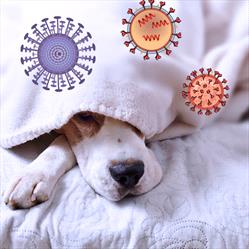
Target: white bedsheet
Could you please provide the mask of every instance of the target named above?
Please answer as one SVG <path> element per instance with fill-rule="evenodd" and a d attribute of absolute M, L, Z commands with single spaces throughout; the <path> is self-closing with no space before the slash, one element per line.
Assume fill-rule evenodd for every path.
<path fill-rule="evenodd" d="M 0 237 L 0 248 L 22 249 L 51 248 L 128 249 L 132 248 L 139 249 L 171 249 L 175 248 L 220 249 L 244 249 L 249 248 L 249 194 L 248 133 L 248 123 L 238 124 L 225 124 L 220 123 L 187 137 L 153 143 L 152 147 L 164 168 L 164 177 L 162 183 L 152 191 L 142 196 L 127 198 L 120 202 L 116 203 L 106 200 L 96 194 L 84 181 L 77 166 L 68 172 L 58 183 L 50 200 L 29 210 L 21 210 L 13 211 L 4 205 L 0 198 L 0 220 L 1 224 Z M 24 167 L 44 149 L 47 141 L 53 139 L 46 137 L 20 146 L 10 150 L 2 150 L 1 159 L 1 186 L 4 190 L 5 183 L 18 167 Z"/>

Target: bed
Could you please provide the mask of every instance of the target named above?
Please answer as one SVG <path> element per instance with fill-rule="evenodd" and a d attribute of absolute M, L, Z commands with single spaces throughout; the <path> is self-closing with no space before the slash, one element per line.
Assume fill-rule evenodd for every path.
<path fill-rule="evenodd" d="M 248 152 L 248 122 L 242 123 L 218 123 L 189 136 L 151 143 L 150 145 L 163 167 L 164 175 L 161 184 L 148 193 L 138 197 L 130 196 L 119 202 L 111 202 L 98 195 L 86 184 L 77 166 L 76 166 L 60 179 L 50 199 L 46 202 L 30 209 L 13 211 L 4 204 L 1 196 L 0 203 L 0 233 L 1 249 L 35 249 L 56 248 L 123 249 L 162 249 L 190 248 L 205 249 L 244 249 L 249 248 L 249 186 L 248 179 L 249 175 Z M 35 140 L 9 150 L 1 149 L 1 190 L 8 180 L 15 172 L 17 168 L 24 167 L 36 157 L 53 139 L 53 135 L 47 134 Z"/>

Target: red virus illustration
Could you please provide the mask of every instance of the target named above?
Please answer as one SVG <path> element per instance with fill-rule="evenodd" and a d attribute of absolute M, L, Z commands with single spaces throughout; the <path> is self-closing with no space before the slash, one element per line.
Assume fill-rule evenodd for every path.
<path fill-rule="evenodd" d="M 122 24 L 127 26 L 127 30 L 120 31 L 123 37 L 128 36 L 129 40 L 124 43 L 128 48 L 131 44 L 134 47 L 130 49 L 131 54 L 132 52 L 134 55 L 137 49 L 144 53 L 144 60 L 150 59 L 149 54 L 155 54 L 155 59 L 157 60 L 161 59 L 161 55 L 159 53 L 165 51 L 167 55 L 170 55 L 172 51 L 170 48 L 171 46 L 178 47 L 178 43 L 177 39 L 182 37 L 182 33 L 176 33 L 176 23 L 180 23 L 181 21 L 179 17 L 175 19 L 170 15 L 175 12 L 175 9 L 171 8 L 167 12 L 163 7 L 167 4 L 161 1 L 158 6 L 154 5 L 155 0 L 149 0 L 149 5 L 146 5 L 146 1 L 140 1 L 141 8 L 135 11 L 129 8 L 127 13 L 131 16 L 129 20 L 125 19 L 122 20 Z"/>
<path fill-rule="evenodd" d="M 204 68 L 200 68 L 198 73 L 197 71 L 193 71 L 187 78 L 187 82 L 183 84 L 184 91 L 182 91 L 182 96 L 186 100 L 185 104 L 190 107 L 190 111 L 198 111 L 199 116 L 204 114 L 208 116 L 212 114 L 212 112 L 217 113 L 220 111 L 221 107 L 226 105 L 226 101 L 229 97 L 229 94 L 225 93 L 225 91 L 229 90 L 226 79 L 221 80 L 222 75 L 218 71 L 214 71 L 210 68 L 205 72 Z"/>

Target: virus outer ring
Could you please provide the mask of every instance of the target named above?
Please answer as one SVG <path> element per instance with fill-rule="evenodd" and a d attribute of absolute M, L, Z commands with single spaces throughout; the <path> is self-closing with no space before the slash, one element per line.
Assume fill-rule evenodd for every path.
<path fill-rule="evenodd" d="M 75 83 L 81 84 L 85 82 L 85 75 L 90 75 L 92 72 L 91 64 L 96 63 L 96 57 L 92 54 L 96 49 L 95 44 L 91 42 L 92 36 L 89 32 L 83 33 L 84 26 L 78 22 L 78 26 L 74 24 L 72 18 L 68 18 L 64 19 L 59 16 L 55 16 L 54 19 L 45 18 L 41 21 L 41 25 L 34 24 L 31 28 L 32 29 L 33 37 L 27 33 L 24 37 L 26 44 L 21 46 L 21 52 L 25 54 L 21 59 L 21 64 L 27 64 L 27 67 L 24 71 L 28 77 L 34 71 L 32 82 L 37 85 L 42 85 L 45 90 L 53 89 L 57 92 L 61 92 L 66 86 L 69 91 L 75 88 Z"/>
<path fill-rule="evenodd" d="M 220 111 L 221 107 L 226 105 L 226 101 L 229 97 L 229 94 L 225 94 L 225 90 L 229 90 L 229 88 L 226 84 L 227 80 L 223 79 L 221 82 L 220 78 L 223 76 L 217 71 L 212 71 L 212 68 L 207 69 L 207 73 L 204 73 L 204 69 L 202 68 L 198 70 L 200 72 L 198 75 L 197 71 L 193 71 L 190 76 L 187 76 L 187 82 L 183 84 L 184 92 L 183 90 L 182 95 L 186 100 L 185 105 L 190 106 L 190 110 L 193 111 L 199 110 L 197 114 L 202 115 L 204 110 L 206 115 L 208 116 L 212 114 L 212 109 L 216 113 Z"/>
<path fill-rule="evenodd" d="M 176 38 L 181 38 L 183 34 L 175 32 L 176 28 L 176 24 L 181 22 L 180 18 L 178 17 L 174 20 L 170 14 L 175 12 L 175 9 L 172 8 L 168 11 L 164 10 L 165 2 L 160 2 L 160 6 L 153 6 L 155 0 L 149 0 L 150 5 L 145 6 L 145 1 L 140 1 L 141 8 L 135 11 L 128 9 L 127 13 L 131 15 L 129 22 L 127 19 L 122 19 L 122 24 L 127 26 L 127 31 L 121 31 L 122 36 L 128 36 L 129 40 L 124 42 L 124 43 L 128 48 L 131 43 L 134 47 L 130 49 L 131 53 L 135 54 L 137 48 L 139 50 L 143 53 L 146 53 L 144 57 L 144 61 L 150 59 L 149 54 L 156 54 L 155 59 L 157 60 L 161 59 L 160 52 L 165 51 L 167 55 L 170 55 L 172 51 L 169 48 L 172 43 L 176 47 L 178 47 L 178 41 L 176 41 Z"/>

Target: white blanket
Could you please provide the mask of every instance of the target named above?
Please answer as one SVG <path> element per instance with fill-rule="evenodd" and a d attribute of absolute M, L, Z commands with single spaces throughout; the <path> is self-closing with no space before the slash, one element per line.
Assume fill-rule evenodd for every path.
<path fill-rule="evenodd" d="M 247 249 L 249 245 L 249 192 L 248 177 L 249 173 L 248 156 L 248 123 L 240 124 L 216 124 L 216 125 L 188 137 L 152 143 L 152 147 L 159 159 L 163 167 L 164 175 L 162 183 L 152 191 L 142 196 L 127 198 L 117 203 L 108 201 L 97 194 L 86 184 L 77 166 L 60 179 L 54 190 L 50 200 L 29 210 L 11 210 L 0 201 L 0 220 L 1 224 L 0 235 L 0 248 L 22 249 L 34 249 L 59 248 L 68 249 L 72 248 L 127 249 L 159 249 L 163 248 L 170 249 L 182 248 L 187 249 Z M 6 182 L 18 167 L 24 167 L 42 151 L 51 138 L 49 137 L 44 140 L 30 142 L 10 150 L 2 150 L 1 159 L 4 164 L 1 173 L 1 183 Z"/>
<path fill-rule="evenodd" d="M 46 2 L 42 1 L 4 1 L 2 5 L 1 20 L 1 117 L 2 121 L 1 147 L 11 147 L 26 142 L 65 124 L 73 114 L 82 110 L 88 110 L 101 113 L 131 123 L 142 131 L 148 140 L 157 134 L 164 132 L 160 138 L 168 138 L 190 133 L 210 123 L 218 118 L 225 120 L 237 120 L 243 111 L 247 110 L 249 103 L 245 100 L 248 96 L 248 76 L 247 69 L 249 65 L 248 58 L 248 1 L 210 1 L 169 1 L 165 8 L 175 7 L 176 11 L 173 17 L 179 16 L 183 21 L 176 29 L 183 34 L 179 44 L 179 48 L 174 48 L 171 56 L 164 55 L 160 61 L 150 60 L 145 62 L 139 53 L 133 56 L 123 44 L 125 40 L 120 33 L 125 28 L 122 24 L 121 20 L 128 17 L 127 12 L 128 8 L 138 9 L 140 5 L 137 1 L 53 1 Z M 21 45 L 30 47 L 23 38 L 27 32 L 31 38 L 35 36 L 32 32 L 31 26 L 35 24 L 39 26 L 45 17 L 52 18 L 57 15 L 74 18 L 76 27 L 78 22 L 85 26 L 82 37 L 90 31 L 92 38 L 87 45 L 96 44 L 96 52 L 89 54 L 96 57 L 96 63 L 88 66 L 93 69 L 91 76 L 85 75 L 85 83 L 78 85 L 72 90 L 65 89 L 61 92 L 55 92 L 53 87 L 48 91 L 44 90 L 41 85 L 32 84 L 32 70 L 29 77 L 23 71 L 28 69 L 28 64 L 21 65 L 20 58 L 25 61 L 25 53 L 20 52 Z M 199 116 L 194 112 L 190 111 L 181 95 L 183 83 L 191 72 L 203 67 L 219 71 L 228 82 L 231 97 L 227 105 L 218 115 L 206 116 Z"/>

